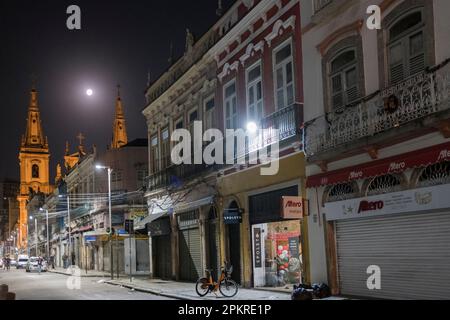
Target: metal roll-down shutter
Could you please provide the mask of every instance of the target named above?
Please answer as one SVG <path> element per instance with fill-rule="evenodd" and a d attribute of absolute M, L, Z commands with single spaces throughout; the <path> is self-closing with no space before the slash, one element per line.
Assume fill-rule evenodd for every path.
<path fill-rule="evenodd" d="M 450 299 L 450 212 L 411 214 L 379 217 L 366 219 L 336 221 L 336 234 L 339 282 L 342 295 L 387 299 Z M 369 290 L 367 286 L 367 279 L 371 276 L 367 272 L 367 268 L 372 265 L 380 266 L 381 272 L 381 290 Z"/>

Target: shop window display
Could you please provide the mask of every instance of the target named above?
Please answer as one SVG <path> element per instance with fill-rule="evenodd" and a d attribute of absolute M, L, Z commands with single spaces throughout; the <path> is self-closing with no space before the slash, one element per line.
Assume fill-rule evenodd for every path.
<path fill-rule="evenodd" d="M 255 287 L 291 287 L 291 285 L 301 283 L 301 272 L 302 268 L 300 236 L 300 223 L 297 219 L 296 221 L 287 221 L 253 225 L 253 243 L 254 277 Z"/>

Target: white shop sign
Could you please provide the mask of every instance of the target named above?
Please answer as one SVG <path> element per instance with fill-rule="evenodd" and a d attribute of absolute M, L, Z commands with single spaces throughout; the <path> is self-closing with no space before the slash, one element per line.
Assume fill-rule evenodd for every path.
<path fill-rule="evenodd" d="M 370 217 L 394 214 L 408 213 L 450 208 L 450 185 L 437 186 L 391 193 L 363 198 L 347 200 L 338 202 L 328 203 L 325 206 L 326 217 L 328 221 L 349 219 Z"/>

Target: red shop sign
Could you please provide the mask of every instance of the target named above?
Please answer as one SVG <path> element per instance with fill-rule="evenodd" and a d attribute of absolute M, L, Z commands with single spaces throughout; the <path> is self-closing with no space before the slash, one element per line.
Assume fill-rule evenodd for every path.
<path fill-rule="evenodd" d="M 327 185 L 331 185 L 372 177 L 393 173 L 399 173 L 411 168 L 425 167 L 437 163 L 450 160 L 450 143 L 443 144 L 420 150 L 407 153 L 397 156 L 343 169 L 308 177 L 307 182 L 307 188 L 312 188 Z"/>

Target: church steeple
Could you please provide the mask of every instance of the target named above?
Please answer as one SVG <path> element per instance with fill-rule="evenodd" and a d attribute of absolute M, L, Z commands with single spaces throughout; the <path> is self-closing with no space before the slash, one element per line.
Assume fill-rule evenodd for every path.
<path fill-rule="evenodd" d="M 118 91 L 116 101 L 115 113 L 115 117 L 113 125 L 113 136 L 111 148 L 114 149 L 118 149 L 122 147 L 128 143 L 127 133 L 126 128 L 125 120 L 122 103 L 120 92 L 120 85 L 118 85 Z"/>
<path fill-rule="evenodd" d="M 38 103 L 38 93 L 36 89 L 33 83 L 32 89 L 30 93 L 30 101 L 28 111 L 27 123 L 26 132 L 22 139 L 21 148 L 37 148 L 48 149 L 48 144 L 47 137 L 44 137 L 40 116 L 40 113 Z"/>
<path fill-rule="evenodd" d="M 20 179 L 20 192 L 17 198 L 19 205 L 19 221 L 20 229 L 18 243 L 19 248 L 27 248 L 27 241 L 26 236 L 27 224 L 29 220 L 27 206 L 30 195 L 37 192 L 41 192 L 47 195 L 53 192 L 53 187 L 50 183 L 49 174 L 49 167 L 50 155 L 47 138 L 43 134 L 38 101 L 38 94 L 33 81 L 33 85 L 30 95 L 30 100 L 28 108 L 28 112 L 27 123 L 25 133 L 22 137 L 19 153 Z"/>

